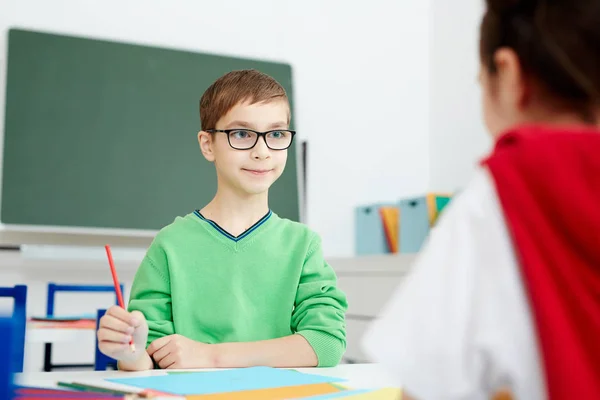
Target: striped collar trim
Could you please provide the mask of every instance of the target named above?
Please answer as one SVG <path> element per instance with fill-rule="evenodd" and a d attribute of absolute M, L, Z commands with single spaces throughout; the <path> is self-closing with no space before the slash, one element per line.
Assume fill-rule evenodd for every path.
<path fill-rule="evenodd" d="M 211 220 L 206 218 L 201 214 L 199 210 L 195 210 L 194 213 L 197 217 L 208 223 L 216 230 L 224 236 L 232 241 L 237 242 L 241 240 L 249 235 L 263 224 L 273 215 L 271 210 L 264 216 L 258 221 L 245 231 L 238 236 L 234 236 L 221 227 L 215 222 Z"/>

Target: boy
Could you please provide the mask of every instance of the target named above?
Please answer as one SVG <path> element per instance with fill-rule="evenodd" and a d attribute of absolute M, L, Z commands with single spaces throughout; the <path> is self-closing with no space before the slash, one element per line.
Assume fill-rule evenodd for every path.
<path fill-rule="evenodd" d="M 365 337 L 365 348 L 372 358 L 393 368 L 405 389 L 421 399 L 488 399 L 501 388 L 509 388 L 516 399 L 600 399 L 600 168 L 600 3 L 596 0 L 547 1 L 537 0 L 487 0 L 487 8 L 481 27 L 480 50 L 484 120 L 497 145 L 468 185 L 446 210 L 410 275 Z"/>
<path fill-rule="evenodd" d="M 215 165 L 218 185 L 216 196 L 205 207 L 178 218 L 158 233 L 137 272 L 133 284 L 128 312 L 118 307 L 110 308 L 100 322 L 98 333 L 100 351 L 118 360 L 120 369 L 134 371 L 154 368 L 208 368 L 257 366 L 290 367 L 335 366 L 340 360 L 346 347 L 345 326 L 346 297 L 336 286 L 336 277 L 331 267 L 324 261 L 319 237 L 303 225 L 278 217 L 268 207 L 268 190 L 283 172 L 295 132 L 289 130 L 290 108 L 285 90 L 272 78 L 252 69 L 225 74 L 206 90 L 200 102 L 201 130 L 198 135 L 199 146 L 204 157 Z M 128 344 L 131 338 L 134 342 L 134 352 Z"/>

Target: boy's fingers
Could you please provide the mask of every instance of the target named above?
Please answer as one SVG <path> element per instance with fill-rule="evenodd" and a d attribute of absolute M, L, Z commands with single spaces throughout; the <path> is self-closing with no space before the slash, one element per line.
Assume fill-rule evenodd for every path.
<path fill-rule="evenodd" d="M 159 362 L 158 361 L 159 366 L 163 369 L 166 369 L 175 364 L 176 360 L 176 359 L 175 355 L 171 354 L 169 354 L 169 355 L 165 357 Z"/>
<path fill-rule="evenodd" d="M 148 346 L 147 351 L 150 356 L 153 356 L 153 354 L 165 346 L 170 342 L 171 338 L 171 336 L 165 336 L 154 341 Z"/>
<path fill-rule="evenodd" d="M 131 340 L 131 336 L 126 334 L 108 329 L 100 329 L 97 335 L 100 342 L 126 343 L 127 343 Z"/>
<path fill-rule="evenodd" d="M 143 321 L 145 321 L 145 318 L 143 314 L 139 311 L 132 311 L 129 315 L 129 322 L 132 326 L 136 328 L 142 325 Z"/>
<path fill-rule="evenodd" d="M 131 316 L 129 312 L 128 312 L 124 309 L 118 306 L 111 306 L 107 311 L 105 315 L 109 315 L 123 321 L 128 324 L 130 324 Z"/>
<path fill-rule="evenodd" d="M 100 319 L 100 328 L 104 328 L 116 331 L 125 333 L 132 334 L 134 330 L 134 328 L 125 322 L 111 315 L 105 315 Z"/>
<path fill-rule="evenodd" d="M 155 351 L 151 356 L 155 361 L 157 363 L 160 365 L 160 361 L 162 360 L 170 354 L 170 346 L 165 345 L 161 348 L 160 349 Z"/>

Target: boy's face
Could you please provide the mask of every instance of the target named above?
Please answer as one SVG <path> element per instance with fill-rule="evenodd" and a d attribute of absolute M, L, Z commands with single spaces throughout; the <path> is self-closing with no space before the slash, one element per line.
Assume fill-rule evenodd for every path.
<path fill-rule="evenodd" d="M 215 163 L 219 185 L 224 185 L 244 195 L 254 195 L 266 192 L 270 187 L 282 174 L 287 160 L 287 150 L 272 150 L 268 148 L 263 137 L 259 138 L 255 146 L 247 150 L 241 150 L 235 149 L 230 146 L 227 134 L 222 132 L 209 133 L 201 131 L 198 136 L 201 151 L 207 160 Z M 288 130 L 289 120 L 289 107 L 287 102 L 283 100 L 276 100 L 271 102 L 250 104 L 246 102 L 237 104 L 226 114 L 218 120 L 214 129 L 221 130 L 244 128 L 261 132 L 279 129 Z"/>

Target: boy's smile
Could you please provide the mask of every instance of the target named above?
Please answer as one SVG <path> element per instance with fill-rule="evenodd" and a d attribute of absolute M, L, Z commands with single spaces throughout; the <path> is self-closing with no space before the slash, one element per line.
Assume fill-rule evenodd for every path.
<path fill-rule="evenodd" d="M 274 169 L 249 169 L 243 168 L 243 171 L 250 173 L 251 175 L 260 176 L 264 176 L 274 171 L 272 170 Z"/>

